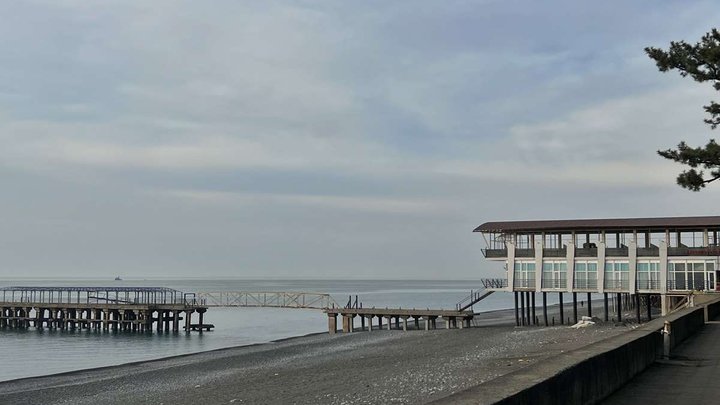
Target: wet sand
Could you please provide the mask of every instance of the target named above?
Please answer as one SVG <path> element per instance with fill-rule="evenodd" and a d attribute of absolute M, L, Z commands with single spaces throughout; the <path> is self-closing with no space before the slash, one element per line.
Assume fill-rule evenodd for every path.
<path fill-rule="evenodd" d="M 511 309 L 480 314 L 474 328 L 427 331 L 379 331 L 337 335 L 319 334 L 264 344 L 226 349 L 152 361 L 0 383 L 0 403 L 7 404 L 162 404 L 344 404 L 423 403 L 438 399 L 526 366 L 626 331 L 627 327 L 603 324 L 581 329 L 571 329 L 566 326 L 546 327 L 514 327 L 514 314 Z M 113 355 L 99 352 L 87 355 Z"/>

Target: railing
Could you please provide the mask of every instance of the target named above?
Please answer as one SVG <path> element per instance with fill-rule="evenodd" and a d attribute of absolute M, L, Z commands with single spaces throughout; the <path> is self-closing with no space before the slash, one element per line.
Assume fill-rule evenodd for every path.
<path fill-rule="evenodd" d="M 680 246 L 682 247 L 668 247 L 668 256 L 688 256 L 689 254 L 689 248 L 684 246 Z"/>
<path fill-rule="evenodd" d="M 638 247 L 637 250 L 637 256 L 641 257 L 644 256 L 656 257 L 659 256 L 659 247 L 655 246 L 650 246 L 652 247 Z"/>
<path fill-rule="evenodd" d="M 201 292 L 197 293 L 198 298 L 204 302 L 207 307 L 264 307 L 287 308 L 310 309 L 322 309 L 340 307 L 334 299 L 328 294 L 320 293 L 298 292 L 257 292 L 235 291 L 218 291 L 214 292 Z"/>
<path fill-rule="evenodd" d="M 575 251 L 575 256 L 578 257 L 597 257 L 598 252 L 598 248 L 576 248 Z"/>
<path fill-rule="evenodd" d="M 567 288 L 567 280 L 551 279 L 543 279 L 542 282 L 542 288 L 557 289 L 563 289 Z"/>
<path fill-rule="evenodd" d="M 605 253 L 606 251 L 606 256 L 611 257 L 626 257 L 629 255 L 629 251 L 628 247 L 624 246 L 626 247 L 612 248 L 606 248 Z"/>
<path fill-rule="evenodd" d="M 714 246 L 707 247 L 687 247 L 687 255 L 692 256 L 720 256 L 720 247 Z"/>
<path fill-rule="evenodd" d="M 465 298 L 456 304 L 456 311 L 463 311 L 471 307 L 476 303 L 493 293 L 495 289 L 499 289 L 507 287 L 507 279 L 494 278 L 496 279 L 481 279 L 482 288 L 478 290 L 471 290 L 470 295 Z"/>
<path fill-rule="evenodd" d="M 515 257 L 520 257 L 524 258 L 533 257 L 535 256 L 535 250 L 533 249 L 516 249 L 515 252 Z"/>
<path fill-rule="evenodd" d="M 668 280 L 668 291 L 688 291 L 697 290 L 699 291 L 706 290 L 706 287 L 710 287 L 713 289 L 716 287 L 712 285 L 708 286 L 704 281 L 698 280 L 684 280 L 682 281 Z"/>
<path fill-rule="evenodd" d="M 507 257 L 508 253 L 507 249 L 491 249 L 487 248 L 489 249 L 482 249 L 482 252 L 485 258 L 503 258 Z"/>
<path fill-rule="evenodd" d="M 604 282 L 604 289 L 611 290 L 629 290 L 629 280 L 606 279 Z"/>
<path fill-rule="evenodd" d="M 362 308 L 362 303 L 358 301 L 358 295 L 355 295 L 354 302 L 353 300 L 353 296 L 349 295 L 347 304 L 346 304 L 344 308 L 349 309 L 357 309 Z"/>
<path fill-rule="evenodd" d="M 637 288 L 640 290 L 660 290 L 660 284 L 661 284 L 659 280 L 637 280 Z"/>
<path fill-rule="evenodd" d="M 507 279 L 497 278 L 489 278 L 485 279 L 481 279 L 481 282 L 484 288 L 488 288 L 497 289 L 505 288 L 508 286 Z"/>
<path fill-rule="evenodd" d="M 515 279 L 514 277 L 514 287 L 517 288 L 535 288 L 535 285 L 536 281 L 534 277 L 524 278 L 520 278 L 516 277 Z"/>
<path fill-rule="evenodd" d="M 574 281 L 574 288 L 579 289 L 597 289 L 597 280 L 595 279 L 583 279 L 575 278 Z"/>
<path fill-rule="evenodd" d="M 11 286 L 0 288 L 0 301 L 9 303 L 32 304 L 48 304 L 52 305 L 75 304 L 124 305 L 196 305 L 194 293 L 185 293 L 173 289 L 162 287 L 76 287 Z"/>
<path fill-rule="evenodd" d="M 567 248 L 544 248 L 543 251 L 543 256 L 546 257 L 566 257 L 567 255 Z"/>

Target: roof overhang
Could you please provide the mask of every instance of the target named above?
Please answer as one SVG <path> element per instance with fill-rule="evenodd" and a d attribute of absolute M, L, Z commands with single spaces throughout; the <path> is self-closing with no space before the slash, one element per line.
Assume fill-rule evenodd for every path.
<path fill-rule="evenodd" d="M 511 221 L 487 222 L 475 228 L 473 232 L 494 233 L 547 232 L 575 231 L 632 230 L 659 230 L 672 229 L 683 230 L 714 228 L 720 228 L 720 216 L 700 216 L 696 217 L 675 217 L 641 218 L 605 219 L 544 220 L 530 221 Z"/>

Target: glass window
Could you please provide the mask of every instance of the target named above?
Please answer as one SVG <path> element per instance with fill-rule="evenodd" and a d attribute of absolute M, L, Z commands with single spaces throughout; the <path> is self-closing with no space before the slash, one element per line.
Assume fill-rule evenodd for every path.
<path fill-rule="evenodd" d="M 563 261 L 544 261 L 543 263 L 542 286 L 548 288 L 567 288 L 567 263 Z"/>
<path fill-rule="evenodd" d="M 629 262 L 625 261 L 614 261 L 606 261 L 605 270 L 605 288 L 610 289 L 629 289 Z"/>
<path fill-rule="evenodd" d="M 515 287 L 528 288 L 535 288 L 535 263 L 528 261 L 515 261 L 515 279 L 514 283 Z"/>

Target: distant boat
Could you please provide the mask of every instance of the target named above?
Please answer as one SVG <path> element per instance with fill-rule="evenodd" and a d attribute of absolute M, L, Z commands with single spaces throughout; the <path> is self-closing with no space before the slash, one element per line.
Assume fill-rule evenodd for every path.
<path fill-rule="evenodd" d="M 121 277 L 120 276 L 116 276 L 114 280 L 117 281 L 122 281 Z"/>

